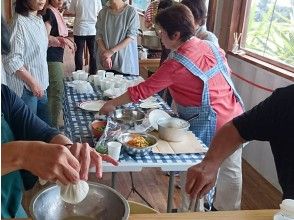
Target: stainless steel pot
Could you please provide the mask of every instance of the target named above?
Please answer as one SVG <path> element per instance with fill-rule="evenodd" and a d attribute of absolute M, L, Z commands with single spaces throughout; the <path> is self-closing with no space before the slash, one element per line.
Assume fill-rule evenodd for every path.
<path fill-rule="evenodd" d="M 60 187 L 56 185 L 51 186 L 39 192 L 32 200 L 30 206 L 30 211 L 31 215 L 34 220 L 73 220 L 77 219 L 82 220 L 113 220 L 128 219 L 130 211 L 129 206 L 127 200 L 123 196 L 113 189 L 107 186 L 98 183 L 88 182 L 89 186 L 89 192 L 85 199 L 81 202 L 75 205 L 67 203 L 62 200 L 60 196 Z"/>
<path fill-rule="evenodd" d="M 142 39 L 141 38 L 141 43 L 143 47 L 154 50 L 160 50 L 162 49 L 161 45 L 160 38 L 157 36 L 155 31 L 144 31 L 138 30 L 140 31 L 140 35 Z"/>
<path fill-rule="evenodd" d="M 141 111 L 137 110 L 129 109 L 118 109 L 114 111 L 110 115 L 113 120 L 116 121 L 121 124 L 132 126 L 138 125 L 142 123 L 145 117 L 145 113 Z"/>
<path fill-rule="evenodd" d="M 182 119 L 176 118 L 169 118 L 165 119 L 161 119 L 157 122 L 158 126 L 159 138 L 163 140 L 174 142 L 178 142 L 183 141 L 185 137 L 190 126 L 190 123 Z"/>

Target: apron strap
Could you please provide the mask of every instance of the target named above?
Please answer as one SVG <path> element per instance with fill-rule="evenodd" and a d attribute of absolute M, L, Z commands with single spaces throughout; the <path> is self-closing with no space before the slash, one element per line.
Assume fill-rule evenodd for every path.
<path fill-rule="evenodd" d="M 199 67 L 194 64 L 190 59 L 183 55 L 174 51 L 171 55 L 170 57 L 180 63 L 186 68 L 195 76 L 199 77 L 203 82 L 202 101 L 202 106 L 210 106 L 210 100 L 209 95 L 208 82 L 209 78 L 201 71 Z"/>
<path fill-rule="evenodd" d="M 228 70 L 228 68 L 229 67 L 225 66 L 224 61 L 221 56 L 219 50 L 212 42 L 206 41 L 206 42 L 210 47 L 213 52 L 215 57 L 217 60 L 217 65 L 205 73 L 209 76 L 209 77 L 214 75 L 213 69 L 216 68 L 217 70 L 217 72 L 221 72 L 226 80 L 227 82 L 233 90 L 234 94 L 244 110 L 244 104 L 241 97 L 238 93 L 233 82 Z"/>

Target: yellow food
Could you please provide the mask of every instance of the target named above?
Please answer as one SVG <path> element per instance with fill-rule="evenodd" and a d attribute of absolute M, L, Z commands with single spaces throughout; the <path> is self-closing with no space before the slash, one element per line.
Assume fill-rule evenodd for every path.
<path fill-rule="evenodd" d="M 135 137 L 131 140 L 127 142 L 127 144 L 133 147 L 140 148 L 146 147 L 150 145 L 148 141 L 143 137 L 139 135 Z"/>

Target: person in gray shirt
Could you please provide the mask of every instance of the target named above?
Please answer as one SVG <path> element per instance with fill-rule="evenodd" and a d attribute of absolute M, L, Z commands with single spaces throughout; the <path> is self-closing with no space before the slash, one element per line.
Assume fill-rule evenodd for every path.
<path fill-rule="evenodd" d="M 118 72 L 131 75 L 139 75 L 139 66 L 137 44 L 137 34 L 139 26 L 139 17 L 137 12 L 135 8 L 127 4 L 122 0 L 110 0 L 106 6 L 99 12 L 98 18 L 96 26 L 97 30 L 97 42 L 98 46 L 97 59 L 98 68 L 101 69 L 118 71 Z"/>

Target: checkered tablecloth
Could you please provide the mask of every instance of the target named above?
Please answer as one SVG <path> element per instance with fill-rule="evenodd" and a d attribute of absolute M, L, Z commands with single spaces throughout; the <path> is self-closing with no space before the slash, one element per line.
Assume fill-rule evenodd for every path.
<path fill-rule="evenodd" d="M 78 107 L 79 103 L 91 100 L 99 100 L 103 99 L 102 92 L 98 88 L 94 88 L 94 94 L 79 94 L 75 92 L 73 88 L 68 85 L 72 78 L 65 78 L 64 84 L 65 88 L 64 109 L 64 122 L 65 134 L 70 137 L 74 141 L 87 141 L 93 147 L 96 140 L 92 137 L 89 125 L 94 119 L 94 113 L 88 112 L 83 110 Z M 184 171 L 192 165 L 200 162 L 203 158 L 204 154 L 156 154 L 152 152 L 145 156 L 131 156 L 123 151 L 120 156 L 120 163 L 121 171 L 132 171 L 132 167 L 135 169 L 145 167 L 161 167 L 162 170 L 169 171 Z M 172 114 L 172 109 L 162 100 L 160 96 L 156 95 L 155 96 L 161 107 L 160 108 Z M 139 104 L 134 104 L 133 103 L 122 106 L 124 108 L 135 108 L 140 109 Z M 110 170 L 117 169 L 110 164 L 104 162 L 104 166 L 109 168 Z"/>

